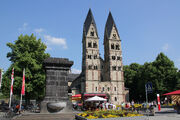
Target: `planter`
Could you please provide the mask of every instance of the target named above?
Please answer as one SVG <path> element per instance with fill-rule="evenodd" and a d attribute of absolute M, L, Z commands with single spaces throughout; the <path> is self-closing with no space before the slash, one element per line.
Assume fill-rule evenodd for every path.
<path fill-rule="evenodd" d="M 139 120 L 137 119 L 145 120 L 148 118 L 144 116 L 127 117 L 123 117 L 109 118 L 102 118 L 92 119 L 88 119 L 81 116 L 75 115 L 75 120 Z"/>

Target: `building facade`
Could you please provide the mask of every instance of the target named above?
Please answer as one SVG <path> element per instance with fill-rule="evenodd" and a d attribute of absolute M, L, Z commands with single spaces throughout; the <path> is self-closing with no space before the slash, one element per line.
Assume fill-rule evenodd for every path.
<path fill-rule="evenodd" d="M 96 24 L 90 8 L 83 26 L 82 51 L 82 71 L 79 77 L 78 77 L 73 81 L 71 86 L 74 93 L 74 94 L 83 93 L 106 93 L 109 99 L 109 102 L 116 104 L 120 104 L 125 101 L 125 93 L 126 95 L 124 84 L 123 72 L 122 55 L 121 42 L 119 34 L 113 18 L 111 12 L 109 12 L 108 18 L 105 26 L 104 39 L 104 61 L 101 57 L 99 51 L 99 39 Z"/>

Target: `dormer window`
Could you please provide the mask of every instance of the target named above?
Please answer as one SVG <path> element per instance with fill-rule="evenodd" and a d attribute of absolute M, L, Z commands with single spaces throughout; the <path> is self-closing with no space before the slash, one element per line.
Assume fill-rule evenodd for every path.
<path fill-rule="evenodd" d="M 88 42 L 88 47 L 91 48 L 92 48 L 92 43 L 90 42 Z"/>
<path fill-rule="evenodd" d="M 94 31 L 91 31 L 90 34 L 90 36 L 94 36 Z"/>

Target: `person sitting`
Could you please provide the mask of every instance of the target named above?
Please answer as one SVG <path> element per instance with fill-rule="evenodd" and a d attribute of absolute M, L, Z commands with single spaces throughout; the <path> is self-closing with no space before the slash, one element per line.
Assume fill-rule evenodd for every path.
<path fill-rule="evenodd" d="M 15 111 L 13 112 L 17 113 L 19 111 L 20 105 L 18 103 L 15 108 Z"/>

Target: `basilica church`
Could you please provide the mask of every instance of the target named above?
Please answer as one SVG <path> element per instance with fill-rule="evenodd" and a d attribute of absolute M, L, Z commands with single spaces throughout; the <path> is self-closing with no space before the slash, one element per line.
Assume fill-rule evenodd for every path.
<path fill-rule="evenodd" d="M 103 41 L 104 49 L 104 59 L 100 56 L 99 49 L 99 39 L 98 32 L 95 21 L 91 9 L 89 9 L 86 19 L 83 26 L 82 48 L 82 71 L 80 75 L 74 80 L 72 82 L 71 86 L 72 92 L 73 94 L 92 93 L 96 94 L 101 93 L 107 94 L 109 102 L 113 103 L 114 104 L 121 104 L 121 103 L 126 101 L 126 98 L 127 90 L 125 90 L 123 72 L 122 54 L 121 41 L 119 33 L 114 20 L 112 16 L 111 12 L 109 12 L 104 31 L 104 43 Z"/>

